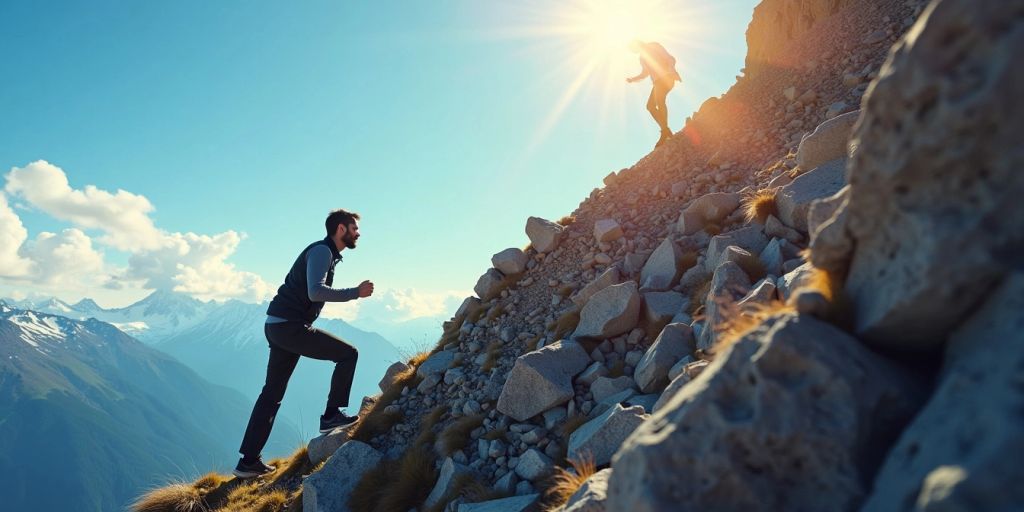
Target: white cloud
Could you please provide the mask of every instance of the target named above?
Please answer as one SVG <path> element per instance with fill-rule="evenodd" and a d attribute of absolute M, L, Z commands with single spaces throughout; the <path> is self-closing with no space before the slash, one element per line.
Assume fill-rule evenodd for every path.
<path fill-rule="evenodd" d="M 4 195 L 0 192 L 0 277 L 16 278 L 26 276 L 31 268 L 31 262 L 19 254 L 19 250 L 27 238 L 28 233 L 17 214 L 10 208 Z"/>
<path fill-rule="evenodd" d="M 14 167 L 6 177 L 7 181 L 5 189 L 8 193 L 21 197 L 44 212 L 58 219 L 68 221 L 82 228 L 98 229 L 106 233 L 99 241 L 122 250 L 155 249 L 161 245 L 161 234 L 148 214 L 155 209 L 146 197 L 118 189 L 114 194 L 88 184 L 83 190 L 72 189 L 64 170 L 40 159 L 21 168 Z"/>
<path fill-rule="evenodd" d="M 129 258 L 129 266 L 124 276 L 126 280 L 142 280 L 145 288 L 168 289 L 191 294 L 205 300 L 235 298 L 256 301 L 264 300 L 273 290 L 260 276 L 250 272 L 240 271 L 225 260 L 234 253 L 244 236 L 232 230 L 212 236 L 190 233 L 176 233 L 164 235 L 161 247 L 155 250 L 140 251 Z"/>
<path fill-rule="evenodd" d="M 447 316 L 454 312 L 465 297 L 473 293 L 469 291 L 451 290 L 431 291 L 407 288 L 381 290 L 369 298 L 343 303 L 328 303 L 323 311 L 324 316 L 343 319 L 349 321 L 360 319 L 373 319 L 377 321 L 389 323 L 398 323 L 420 318 Z"/>
<path fill-rule="evenodd" d="M 75 282 L 82 284 L 93 284 L 98 285 L 107 280 L 102 254 L 93 249 L 91 239 L 83 232 L 74 228 L 64 229 L 60 234 L 41 232 L 35 239 L 24 246 L 21 252 L 33 262 L 32 279 L 35 283 L 46 285 L 63 284 Z"/>

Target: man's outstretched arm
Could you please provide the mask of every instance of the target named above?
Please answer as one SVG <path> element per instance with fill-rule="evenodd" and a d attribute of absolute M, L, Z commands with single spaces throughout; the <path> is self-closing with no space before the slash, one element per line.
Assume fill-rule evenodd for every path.
<path fill-rule="evenodd" d="M 318 245 L 309 250 L 307 254 L 307 289 L 309 300 L 316 302 L 344 302 L 360 298 L 360 291 L 359 287 L 342 289 L 332 288 L 326 285 L 326 278 L 332 259 L 332 255 L 330 249 L 322 245 Z"/>
<path fill-rule="evenodd" d="M 641 73 L 635 76 L 626 79 L 628 83 L 632 83 L 643 79 L 649 76 L 649 72 L 645 65 L 642 69 Z"/>

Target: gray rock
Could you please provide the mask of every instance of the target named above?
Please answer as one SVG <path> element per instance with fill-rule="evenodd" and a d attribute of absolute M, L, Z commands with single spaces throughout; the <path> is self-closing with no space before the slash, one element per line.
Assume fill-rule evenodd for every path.
<path fill-rule="evenodd" d="M 910 32 L 916 36 L 898 41 L 863 102 L 863 114 L 853 135 L 860 147 L 851 159 L 847 230 L 853 243 L 845 290 L 853 305 L 855 333 L 876 345 L 901 349 L 920 350 L 939 348 L 952 327 L 958 325 L 1005 274 L 1020 267 L 1024 236 L 1024 180 L 1020 141 L 1024 123 L 1020 99 L 1024 75 L 1020 49 L 1019 6 L 1014 2 L 979 3 L 960 0 L 938 1 Z M 969 34 L 973 37 L 954 37 L 950 34 Z"/>
<path fill-rule="evenodd" d="M 572 378 L 588 366 L 590 359 L 586 352 L 578 343 L 571 341 L 560 341 L 520 356 L 509 373 L 498 399 L 497 410 L 519 421 L 524 421 L 557 405 L 564 403 L 573 397 Z"/>
<path fill-rule="evenodd" d="M 597 466 L 608 464 L 621 444 L 646 418 L 643 407 L 634 406 L 627 409 L 617 404 L 597 417 L 581 426 L 571 434 L 569 439 L 568 458 L 572 459 L 581 460 L 586 457 L 591 457 Z"/>
<path fill-rule="evenodd" d="M 802 265 L 780 277 L 777 282 L 777 292 L 783 301 L 788 301 L 795 291 L 805 287 L 812 281 L 813 277 L 814 267 L 809 263 L 803 263 Z"/>
<path fill-rule="evenodd" d="M 464 320 L 469 314 L 471 312 L 481 307 L 481 302 L 479 298 L 472 296 L 470 296 L 465 298 L 463 302 L 460 305 L 455 314 L 454 318 L 459 319 L 460 322 Z"/>
<path fill-rule="evenodd" d="M 595 401 L 599 402 L 610 396 L 623 391 L 635 388 L 635 383 L 632 377 L 625 376 L 615 377 L 617 378 L 601 377 L 595 380 L 590 389 Z"/>
<path fill-rule="evenodd" d="M 576 378 L 576 382 L 585 385 L 592 385 L 597 378 L 605 376 L 608 374 L 608 369 L 601 363 L 595 361 L 589 366 Z"/>
<path fill-rule="evenodd" d="M 687 357 L 680 361 L 682 368 L 675 372 L 670 372 L 670 374 L 675 373 L 669 384 L 661 394 L 651 410 L 656 413 L 666 406 L 679 392 L 687 383 L 691 382 L 698 377 L 709 364 L 706 360 L 693 361 L 692 358 Z"/>
<path fill-rule="evenodd" d="M 669 370 L 684 356 L 692 355 L 696 349 L 696 343 L 693 337 L 692 329 L 687 324 L 667 324 L 635 369 L 634 378 L 641 392 L 648 393 L 659 391 L 669 383 L 668 374 Z"/>
<path fill-rule="evenodd" d="M 303 512 L 349 512 L 348 501 L 351 493 L 366 471 L 370 470 L 380 463 L 382 455 L 367 444 L 352 440 L 341 446 L 320 470 L 303 479 Z"/>
<path fill-rule="evenodd" d="M 436 373 L 432 373 L 425 375 L 415 389 L 422 394 L 425 394 L 431 390 L 442 381 L 442 374 Z"/>
<path fill-rule="evenodd" d="M 672 240 L 670 236 L 662 241 L 651 255 L 642 269 L 640 279 L 641 291 L 662 291 L 670 289 L 678 280 L 686 268 L 683 267 L 683 253 L 678 246 Z"/>
<path fill-rule="evenodd" d="M 688 300 L 683 294 L 676 292 L 669 291 L 665 292 L 649 292 L 643 294 L 643 311 L 644 317 L 650 326 L 660 326 L 666 324 L 674 317 L 685 310 L 689 304 Z"/>
<path fill-rule="evenodd" d="M 643 408 L 645 414 L 649 414 L 653 412 L 654 405 L 655 405 L 660 397 L 660 394 L 638 394 L 630 397 L 629 399 L 625 400 L 625 404 L 629 407 L 635 406 L 639 406 Z"/>
<path fill-rule="evenodd" d="M 530 448 L 519 457 L 519 461 L 515 468 L 515 472 L 519 477 L 531 482 L 537 481 L 548 475 L 552 470 L 554 463 L 547 455 L 535 448 Z"/>
<path fill-rule="evenodd" d="M 442 464 L 438 478 L 433 488 L 423 504 L 427 508 L 432 507 L 453 490 L 459 476 L 465 474 L 470 474 L 471 469 L 461 464 L 456 463 L 451 457 L 447 457 Z"/>
<path fill-rule="evenodd" d="M 591 475 L 579 488 L 575 493 L 570 496 L 561 512 L 604 512 L 607 510 L 605 506 L 608 480 L 613 472 L 612 468 L 606 468 Z"/>
<path fill-rule="evenodd" d="M 514 494 L 518 483 L 518 477 L 514 471 L 510 471 L 495 481 L 494 489 L 499 492 L 505 494 Z"/>
<path fill-rule="evenodd" d="M 531 507 L 539 498 L 539 494 L 526 494 L 522 495 L 476 503 L 465 503 L 458 506 L 457 512 L 527 512 Z"/>
<path fill-rule="evenodd" d="M 802 139 L 799 145 L 796 157 L 796 162 L 802 169 L 807 170 L 813 169 L 829 161 L 848 158 L 848 142 L 854 125 L 860 114 L 859 109 L 830 119 L 821 124 L 811 133 Z"/>
<path fill-rule="evenodd" d="M 510 281 L 507 277 L 498 270 L 494 268 L 490 268 L 479 278 L 474 288 L 474 292 L 484 301 L 490 300 L 498 296 L 502 290 L 506 288 Z"/>
<path fill-rule="evenodd" d="M 532 247 L 540 253 L 549 253 L 556 250 L 564 237 L 564 227 L 556 223 L 537 217 L 529 217 L 527 221 L 525 231 L 530 240 Z"/>
<path fill-rule="evenodd" d="M 640 314 L 641 300 L 636 283 L 631 280 L 621 284 L 609 286 L 594 294 L 581 311 L 579 324 L 574 334 L 575 337 L 605 339 L 627 332 L 636 326 Z"/>
<path fill-rule="evenodd" d="M 720 222 L 737 209 L 740 205 L 741 197 L 739 193 L 711 193 L 700 197 L 695 200 L 681 213 L 676 225 L 676 231 L 685 235 L 691 235 L 703 229 L 706 224 L 712 222 Z"/>
<path fill-rule="evenodd" d="M 567 414 L 565 408 L 559 407 L 555 407 L 543 413 L 544 426 L 549 430 L 553 429 L 563 420 L 567 417 Z"/>
<path fill-rule="evenodd" d="M 682 358 L 675 364 L 670 369 L 668 373 L 668 378 L 670 382 L 683 373 L 687 365 L 697 360 L 691 355 L 687 355 Z"/>
<path fill-rule="evenodd" d="M 729 309 L 747 294 L 751 287 L 750 279 L 741 268 L 734 262 L 725 262 L 716 269 L 705 305 L 705 314 L 706 326 L 698 338 L 698 348 L 708 351 L 715 343 L 718 335 L 717 330 L 727 319 Z"/>
<path fill-rule="evenodd" d="M 628 253 L 625 257 L 623 266 L 623 270 L 629 275 L 634 275 L 642 270 L 650 254 L 646 252 L 641 253 Z"/>
<path fill-rule="evenodd" d="M 596 404 L 588 414 L 589 417 L 598 416 L 602 414 L 612 407 L 619 404 L 625 403 L 636 396 L 636 390 L 632 388 L 629 388 L 613 394 L 606 397 Z"/>
<path fill-rule="evenodd" d="M 825 116 L 826 119 L 832 119 L 844 113 L 849 107 L 845 102 L 839 101 L 841 102 L 836 102 L 830 105 L 826 111 Z"/>
<path fill-rule="evenodd" d="M 846 185 L 845 171 L 847 159 L 839 158 L 824 163 L 797 177 L 793 182 L 779 190 L 776 196 L 776 203 L 779 214 L 779 218 L 783 223 L 804 233 L 808 232 L 807 216 L 811 203 L 815 200 L 829 197 L 836 193 Z"/>
<path fill-rule="evenodd" d="M 524 251 L 518 248 L 509 248 L 493 255 L 491 259 L 493 267 L 506 276 L 514 276 L 523 273 L 526 269 L 526 265 L 529 258 Z"/>
<path fill-rule="evenodd" d="M 382 392 L 386 391 L 395 381 L 398 375 L 409 369 L 409 365 L 402 361 L 398 361 L 389 366 L 386 371 L 385 374 L 378 384 L 379 388 Z"/>
<path fill-rule="evenodd" d="M 417 376 L 422 378 L 432 374 L 442 375 L 448 370 L 456 355 L 454 350 L 442 350 L 431 355 L 417 367 Z"/>
<path fill-rule="evenodd" d="M 576 305 L 582 307 L 588 302 L 593 295 L 609 286 L 619 284 L 622 280 L 618 266 L 612 266 L 603 272 L 596 278 L 570 298 Z"/>
<path fill-rule="evenodd" d="M 776 298 L 777 294 L 776 282 L 768 277 L 759 281 L 748 294 L 741 299 L 737 304 L 742 311 L 747 306 L 762 305 L 766 305 Z"/>
<path fill-rule="evenodd" d="M 611 462 L 615 470 L 609 483 L 608 504 L 612 510 L 650 511 L 654 510 L 853 511 L 871 485 L 863 477 L 873 472 L 873 462 L 883 455 L 918 407 L 922 393 L 906 374 L 837 328 L 813 318 L 783 315 L 773 317 L 725 351 L 690 385 L 684 387 L 623 443 Z"/>
<path fill-rule="evenodd" d="M 624 235 L 621 227 L 618 222 L 613 219 L 602 219 L 595 221 L 593 233 L 597 242 L 610 242 L 619 239 Z"/>
<path fill-rule="evenodd" d="M 951 335 L 946 354 L 946 364 L 937 388 L 926 406 L 903 433 L 875 479 L 874 490 L 862 510 L 866 512 L 885 511 L 969 510 L 1024 510 L 1024 469 L 1017 458 L 1024 452 L 1024 424 L 1021 420 L 1024 389 L 1021 385 L 1024 365 L 1024 274 L 1016 273 L 1005 280 L 973 315 Z"/>
<path fill-rule="evenodd" d="M 836 193 L 828 197 L 812 201 L 809 209 L 807 218 L 808 226 L 808 232 L 813 240 L 816 233 L 826 221 L 831 219 L 845 202 L 849 186 L 845 186 Z"/>
<path fill-rule="evenodd" d="M 338 428 L 326 434 L 323 434 L 311 440 L 308 445 L 307 450 L 307 455 L 311 463 L 315 465 L 327 459 L 341 446 L 349 440 L 351 433 L 351 428 Z"/>
<path fill-rule="evenodd" d="M 770 237 L 783 239 L 792 244 L 799 244 L 804 240 L 804 236 L 799 232 L 794 229 L 787 226 L 781 222 L 778 218 L 770 214 L 765 223 L 764 233 Z"/>
<path fill-rule="evenodd" d="M 712 237 L 705 258 L 705 267 L 708 272 L 714 272 L 723 260 L 722 256 L 730 246 L 735 246 L 743 249 L 753 254 L 758 254 L 768 245 L 768 239 L 759 226 L 750 226 Z"/>
<path fill-rule="evenodd" d="M 782 274 L 782 267 L 785 258 L 782 251 L 780 238 L 773 238 L 761 252 L 759 256 L 759 259 L 768 275 L 778 276 Z"/>

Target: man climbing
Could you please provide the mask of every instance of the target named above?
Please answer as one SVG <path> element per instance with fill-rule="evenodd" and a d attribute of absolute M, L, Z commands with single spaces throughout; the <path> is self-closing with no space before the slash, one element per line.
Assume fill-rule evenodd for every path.
<path fill-rule="evenodd" d="M 264 327 L 270 350 L 265 384 L 255 404 L 239 451 L 242 457 L 233 473 L 240 478 L 259 476 L 275 469 L 262 461 L 261 452 L 267 441 L 291 375 L 301 356 L 335 362 L 326 409 L 320 420 L 320 433 L 353 423 L 359 417 L 346 414 L 341 408 L 347 407 L 358 354 L 355 348 L 338 338 L 312 326 L 326 302 L 342 302 L 371 296 L 375 288 L 371 281 L 364 281 L 354 288 L 340 289 L 332 288 L 336 264 L 342 260 L 341 251 L 355 248 L 359 237 L 358 214 L 339 209 L 330 212 L 325 223 L 327 236 L 305 248 L 298 256 L 268 308 Z"/>
<path fill-rule="evenodd" d="M 675 58 L 670 55 L 661 44 L 654 42 L 646 42 L 634 40 L 628 45 L 631 52 L 639 54 L 639 58 L 642 68 L 641 73 L 633 77 L 627 78 L 628 83 L 637 82 L 649 76 L 654 84 L 647 103 L 647 109 L 658 124 L 661 130 L 661 136 L 655 147 L 659 147 L 673 134 L 668 125 L 668 118 L 666 102 L 666 96 L 673 87 L 676 81 L 681 81 L 680 75 L 675 70 Z"/>

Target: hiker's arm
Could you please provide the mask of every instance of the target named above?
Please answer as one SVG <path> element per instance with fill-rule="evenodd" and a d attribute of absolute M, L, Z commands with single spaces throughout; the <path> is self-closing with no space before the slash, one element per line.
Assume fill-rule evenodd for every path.
<path fill-rule="evenodd" d="M 340 289 L 332 288 L 326 285 L 326 278 L 332 259 L 331 250 L 322 244 L 314 247 L 307 252 L 307 288 L 309 300 L 316 302 L 341 302 L 353 300 L 359 298 L 359 288 Z"/>
<path fill-rule="evenodd" d="M 627 82 L 632 83 L 643 79 L 649 76 L 649 71 L 647 66 L 643 66 L 641 73 L 633 77 L 627 78 Z"/>

